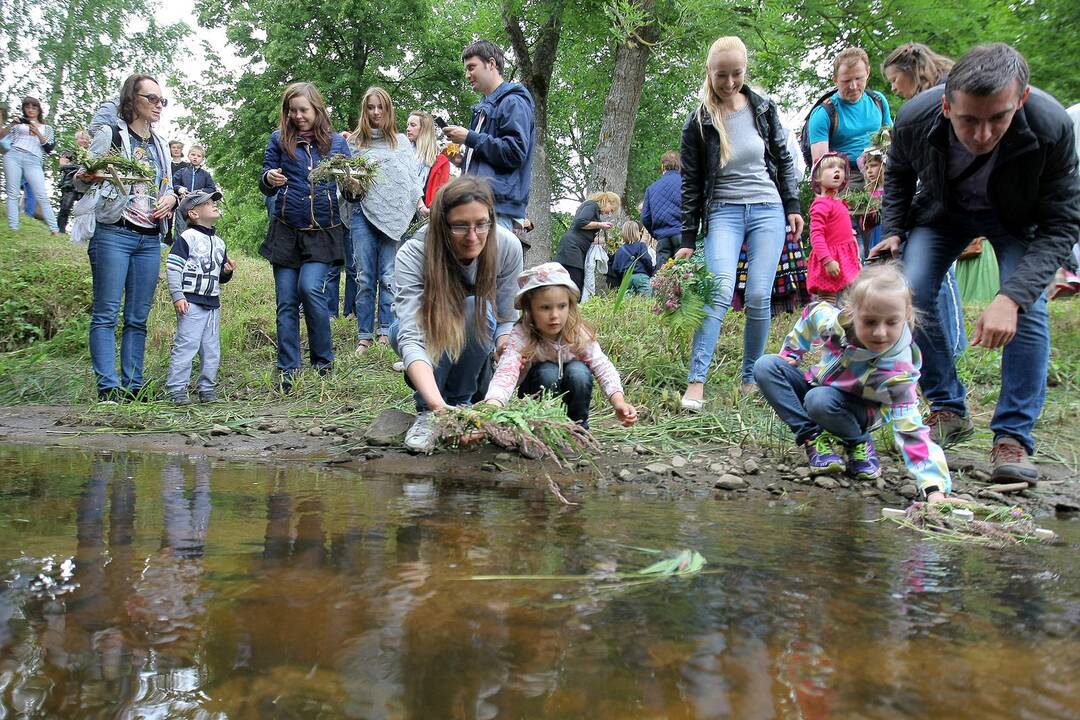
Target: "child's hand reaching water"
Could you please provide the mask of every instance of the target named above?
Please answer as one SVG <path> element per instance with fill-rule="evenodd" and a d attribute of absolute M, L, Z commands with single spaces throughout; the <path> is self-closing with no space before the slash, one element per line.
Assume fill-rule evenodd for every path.
<path fill-rule="evenodd" d="M 611 398 L 613 408 L 617 417 L 624 426 L 630 426 L 636 423 L 637 417 L 637 412 L 635 407 L 625 401 L 624 396 L 618 393 Z"/>

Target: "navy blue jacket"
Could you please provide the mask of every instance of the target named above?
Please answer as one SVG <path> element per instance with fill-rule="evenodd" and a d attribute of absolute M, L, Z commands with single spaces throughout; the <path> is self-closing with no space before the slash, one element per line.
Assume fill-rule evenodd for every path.
<path fill-rule="evenodd" d="M 635 260 L 634 270 L 633 274 L 642 274 L 652 277 L 655 271 L 653 263 L 647 247 L 643 241 L 625 244 L 616 251 L 612 265 L 612 270 L 620 279 Z"/>
<path fill-rule="evenodd" d="M 529 195 L 533 150 L 535 138 L 534 101 L 526 88 L 518 83 L 503 82 L 493 92 L 472 108 L 473 114 L 465 146 L 472 149 L 465 172 L 487 178 L 493 191 L 496 213 L 518 218 L 524 217 Z"/>
<path fill-rule="evenodd" d="M 263 171 L 259 181 L 261 193 L 275 198 L 274 217 L 294 228 L 304 230 L 331 228 L 343 224 L 337 199 L 337 183 L 331 182 L 311 186 L 308 180 L 309 173 L 322 158 L 317 146 L 301 138 L 297 143 L 294 159 L 279 146 L 280 132 L 276 130 L 271 134 L 264 156 Z M 351 152 L 344 138 L 334 131 L 331 136 L 332 141 L 330 155 L 341 154 L 351 157 Z M 269 170 L 281 168 L 287 179 L 287 183 L 278 189 L 267 183 L 266 176 Z"/>
<path fill-rule="evenodd" d="M 173 176 L 173 181 L 174 189 L 185 188 L 189 191 L 203 190 L 216 191 L 217 188 L 209 172 L 202 168 L 195 168 L 189 164 L 174 171 Z"/>
<path fill-rule="evenodd" d="M 656 238 L 667 238 L 680 235 L 682 222 L 681 197 L 681 176 L 677 170 L 668 170 L 646 189 L 641 216 L 642 225 Z"/>

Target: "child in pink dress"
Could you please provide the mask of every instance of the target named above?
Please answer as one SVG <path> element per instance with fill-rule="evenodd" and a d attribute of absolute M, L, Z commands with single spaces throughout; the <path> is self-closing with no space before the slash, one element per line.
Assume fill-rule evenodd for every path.
<path fill-rule="evenodd" d="M 828 152 L 817 161 L 812 170 L 812 186 L 816 196 L 810 207 L 810 231 L 811 253 L 808 261 L 807 280 L 808 290 L 819 299 L 837 305 L 837 295 L 850 285 L 861 269 L 859 250 L 847 205 L 839 196 L 847 184 L 849 163 L 847 156 L 836 152 Z"/>

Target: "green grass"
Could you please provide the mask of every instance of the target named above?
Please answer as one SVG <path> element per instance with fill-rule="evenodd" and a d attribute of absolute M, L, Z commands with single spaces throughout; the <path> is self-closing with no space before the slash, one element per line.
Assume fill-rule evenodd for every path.
<path fill-rule="evenodd" d="M 178 409 L 164 402 L 103 407 L 91 403 L 96 396 L 86 343 L 91 292 L 90 273 L 85 251 L 61 238 L 52 238 L 41 224 L 27 221 L 19 232 L 0 231 L 0 347 L 0 404 L 39 403 L 72 404 L 97 424 L 122 428 L 201 431 L 216 422 L 242 427 L 265 415 L 271 406 L 275 414 L 350 427 L 362 427 L 388 406 L 411 410 L 411 393 L 392 367 L 394 353 L 377 347 L 361 358 L 355 355 L 355 324 L 340 317 L 332 325 L 337 359 L 333 373 L 326 378 L 303 372 L 290 396 L 281 396 L 274 382 L 275 349 L 274 292 L 270 267 L 263 259 L 238 254 L 234 280 L 223 289 L 222 302 L 220 395 L 229 402 Z M 613 294 L 589 301 L 582 311 L 596 327 L 602 345 L 620 371 L 629 401 L 638 406 L 641 422 L 628 430 L 618 425 L 598 388 L 594 403 L 594 432 L 602 439 L 671 448 L 685 445 L 739 443 L 748 440 L 777 451 L 791 446 L 790 432 L 759 398 L 738 396 L 743 314 L 730 313 L 724 323 L 707 384 L 705 412 L 691 416 L 678 410 L 678 399 L 685 386 L 690 341 L 660 324 L 647 298 L 627 297 L 619 304 Z M 1077 470 L 1080 436 L 1080 300 L 1067 300 L 1050 303 L 1052 350 L 1047 401 L 1037 433 L 1041 454 Z M 1000 352 L 971 347 L 959 361 L 959 373 L 966 385 L 979 432 L 976 442 L 988 449 L 991 439 L 987 426 L 998 394 Z M 176 320 L 163 280 L 150 314 L 145 369 L 149 389 L 162 389 Z M 767 349 L 774 351 L 797 318 L 792 314 L 774 319 Z M 969 335 L 982 308 L 968 307 L 967 318 Z"/>

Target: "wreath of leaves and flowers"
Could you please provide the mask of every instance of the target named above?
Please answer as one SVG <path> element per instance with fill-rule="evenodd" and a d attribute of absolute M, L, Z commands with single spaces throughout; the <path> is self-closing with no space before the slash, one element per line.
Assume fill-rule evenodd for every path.
<path fill-rule="evenodd" d="M 126 157 L 116 149 L 112 149 L 108 152 L 99 156 L 91 156 L 84 148 L 76 148 L 76 162 L 81 168 L 79 178 L 85 182 L 90 183 L 110 182 L 133 183 L 146 182 L 153 183 L 155 179 L 154 169 L 146 162 Z"/>
<path fill-rule="evenodd" d="M 351 191 L 355 195 L 361 197 L 372 187 L 378 174 L 378 162 L 361 155 L 354 155 L 350 157 L 340 153 L 336 153 L 320 161 L 309 173 L 309 182 L 315 185 L 336 182 L 344 189 Z"/>
<path fill-rule="evenodd" d="M 713 303 L 719 290 L 719 285 L 714 275 L 708 271 L 702 258 L 698 254 L 688 258 L 671 258 L 659 269 L 650 282 L 655 303 L 653 312 L 660 315 L 663 322 L 680 334 L 691 335 L 700 327 L 705 317 L 705 308 Z"/>

